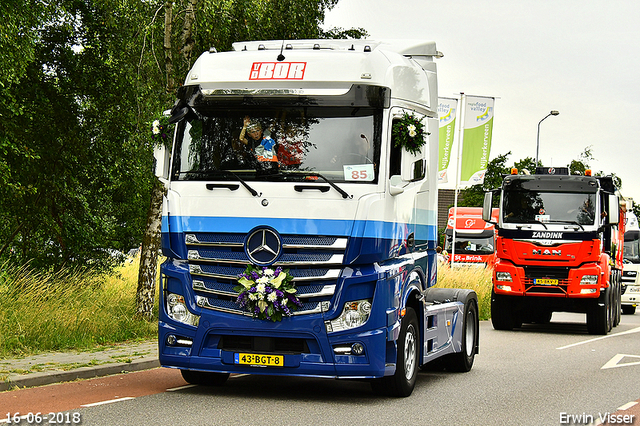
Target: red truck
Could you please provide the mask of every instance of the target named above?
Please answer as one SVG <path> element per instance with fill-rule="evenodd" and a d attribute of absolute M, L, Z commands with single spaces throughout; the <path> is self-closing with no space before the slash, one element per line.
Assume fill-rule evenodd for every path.
<path fill-rule="evenodd" d="M 621 312 L 621 277 L 624 241 L 624 212 L 612 177 L 593 177 L 588 169 L 584 176 L 569 175 L 567 168 L 538 168 L 535 175 L 519 175 L 515 169 L 503 181 L 501 188 L 485 193 L 483 219 L 495 224 L 497 229 L 491 309 L 493 327 L 498 330 L 509 330 L 520 327 L 525 322 L 548 323 L 554 311 L 586 313 L 587 328 L 591 334 L 606 334 L 619 323 Z M 494 195 L 499 196 L 499 221 L 492 220 L 491 215 Z"/>
<path fill-rule="evenodd" d="M 453 264 L 466 266 L 479 265 L 491 265 L 494 259 L 495 233 L 494 225 L 483 220 L 482 215 L 483 209 L 479 207 L 450 207 L 448 215 L 447 227 L 445 233 L 445 249 L 447 262 L 450 262 L 453 255 Z M 498 222 L 498 209 L 494 208 L 492 214 L 493 221 Z M 454 242 L 454 223 L 455 225 L 455 245 Z"/>

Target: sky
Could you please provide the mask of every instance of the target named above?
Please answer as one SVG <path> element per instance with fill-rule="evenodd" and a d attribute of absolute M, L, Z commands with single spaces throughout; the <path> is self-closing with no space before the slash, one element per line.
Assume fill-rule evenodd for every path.
<path fill-rule="evenodd" d="M 539 141 L 539 158 L 545 166 L 565 167 L 589 147 L 595 159 L 589 163 L 594 172 L 614 173 L 622 179 L 621 194 L 640 203 L 640 23 L 640 2 L 633 0 L 534 0 L 437 1 L 421 0 L 339 0 L 338 5 L 326 14 L 324 27 L 364 28 L 373 40 L 400 39 L 431 39 L 445 56 L 437 60 L 440 97 L 457 97 L 461 94 L 496 97 L 491 158 L 511 151 L 507 165 L 528 157 L 535 158 L 539 122 L 553 110 L 559 111 L 559 115 L 546 118 L 540 125 Z"/>

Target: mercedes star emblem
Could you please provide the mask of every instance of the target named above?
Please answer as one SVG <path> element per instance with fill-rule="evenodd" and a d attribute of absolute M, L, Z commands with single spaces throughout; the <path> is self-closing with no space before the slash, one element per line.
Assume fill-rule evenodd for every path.
<path fill-rule="evenodd" d="M 247 239 L 245 245 L 245 250 L 247 255 L 252 262 L 261 265 L 269 265 L 276 261 L 281 252 L 281 241 L 279 235 L 273 230 L 266 228 L 261 228 L 252 232 Z"/>

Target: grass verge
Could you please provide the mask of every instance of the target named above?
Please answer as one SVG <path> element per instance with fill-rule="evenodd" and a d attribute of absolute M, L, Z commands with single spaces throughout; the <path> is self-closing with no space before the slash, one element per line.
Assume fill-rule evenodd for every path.
<path fill-rule="evenodd" d="M 138 261 L 135 260 L 116 269 L 113 273 L 107 274 L 67 271 L 56 273 L 35 272 L 26 267 L 18 268 L 0 264 L 0 313 L 0 358 L 29 355 L 44 351 L 69 350 L 90 350 L 99 345 L 108 345 L 125 341 L 151 339 L 157 337 L 157 323 L 134 319 L 138 269 Z"/>
<path fill-rule="evenodd" d="M 438 264 L 438 277 L 436 287 L 445 288 L 456 288 L 471 289 L 475 291 L 478 297 L 479 311 L 480 320 L 486 320 L 490 319 L 491 313 L 490 307 L 491 303 L 492 277 L 492 271 L 490 268 L 474 267 L 458 267 L 452 268 L 446 265 Z"/>

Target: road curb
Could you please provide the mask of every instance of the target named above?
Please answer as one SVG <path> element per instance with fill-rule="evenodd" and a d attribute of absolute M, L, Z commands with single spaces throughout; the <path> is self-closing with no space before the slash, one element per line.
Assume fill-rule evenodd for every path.
<path fill-rule="evenodd" d="M 26 375 L 10 375 L 4 382 L 0 382 L 0 392 L 9 390 L 15 387 L 28 387 L 41 386 L 56 383 L 72 381 L 79 379 L 87 379 L 117 374 L 152 369 L 160 366 L 158 358 L 141 358 L 128 363 L 113 363 L 80 368 L 68 371 L 53 371 L 33 373 Z"/>

